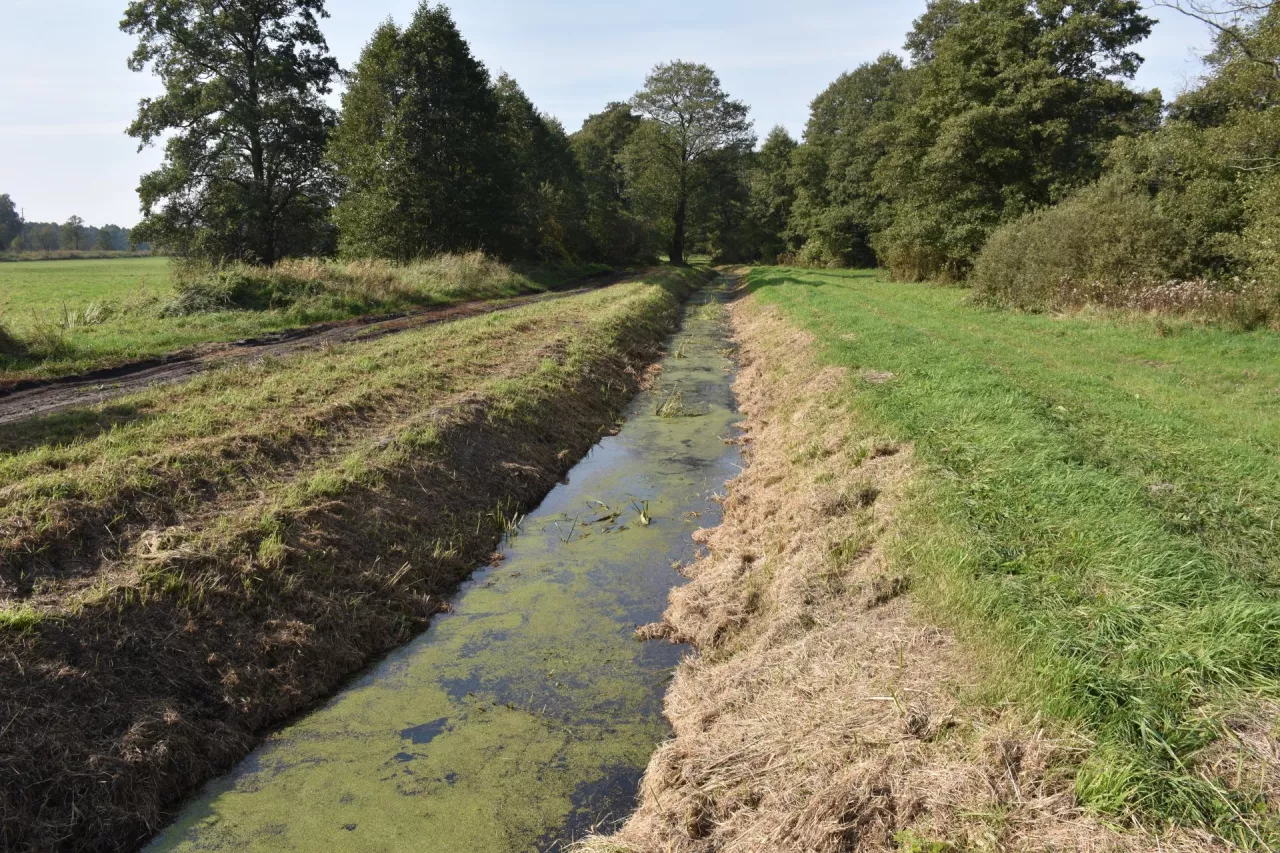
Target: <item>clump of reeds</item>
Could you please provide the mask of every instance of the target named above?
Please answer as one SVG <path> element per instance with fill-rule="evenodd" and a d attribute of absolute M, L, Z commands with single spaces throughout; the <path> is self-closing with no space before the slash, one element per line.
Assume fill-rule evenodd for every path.
<path fill-rule="evenodd" d="M 689 410 L 684 401 L 684 392 L 677 388 L 665 397 L 656 409 L 656 414 L 660 417 L 667 418 L 682 417 L 689 414 Z"/>

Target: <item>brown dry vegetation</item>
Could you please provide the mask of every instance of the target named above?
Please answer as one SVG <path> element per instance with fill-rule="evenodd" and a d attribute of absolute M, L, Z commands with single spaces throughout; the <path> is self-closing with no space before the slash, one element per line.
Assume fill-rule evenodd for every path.
<path fill-rule="evenodd" d="M 678 298 L 697 275 L 672 273 L 660 284 L 636 283 L 311 355 L 220 371 L 176 389 L 158 389 L 78 417 L 58 416 L 15 428 L 0 448 L 0 850 L 132 850 L 147 839 L 185 794 L 244 755 L 265 730 L 319 699 L 371 659 L 419 632 L 457 582 L 492 551 L 511 517 L 536 502 L 611 425 L 675 321 Z"/>
<path fill-rule="evenodd" d="M 1085 814 L 1075 803 L 1069 768 L 1086 751 L 1080 738 L 1039 724 L 1007 706 L 983 704 L 976 666 L 951 635 L 931 625 L 911 598 L 910 554 L 896 538 L 895 510 L 914 493 L 912 449 L 865 428 L 846 400 L 860 382 L 893 381 L 882 371 L 856 377 L 814 360 L 812 339 L 783 320 L 780 313 L 744 299 L 733 308 L 744 364 L 737 388 L 747 419 L 750 467 L 731 486 L 722 527 L 698 534 L 710 551 L 687 570 L 692 582 L 673 593 L 664 623 L 642 630 L 642 635 L 691 642 L 698 651 L 680 666 L 666 702 L 676 736 L 653 757 L 644 780 L 638 810 L 616 835 L 584 841 L 580 853 L 763 851 L 1012 850 L 1164 851 L 1212 849 L 1209 838 L 1184 834 L 1158 838 L 1136 827 L 1118 831 Z"/>

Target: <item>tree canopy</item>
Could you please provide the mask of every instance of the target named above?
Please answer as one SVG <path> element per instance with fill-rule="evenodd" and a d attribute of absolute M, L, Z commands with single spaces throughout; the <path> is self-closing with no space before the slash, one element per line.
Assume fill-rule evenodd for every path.
<path fill-rule="evenodd" d="M 439 252 L 473 248 L 499 249 L 513 215 L 505 200 L 513 175 L 510 162 L 504 157 L 497 98 L 484 65 L 473 56 L 446 7 L 423 2 L 403 32 L 389 21 L 378 29 L 360 57 L 343 98 L 343 115 L 329 152 L 342 184 L 342 197 L 334 213 L 343 253 L 409 259 Z"/>
<path fill-rule="evenodd" d="M 632 107 L 646 119 L 628 144 L 628 158 L 640 188 L 649 197 L 650 207 L 670 217 L 670 256 L 672 263 L 681 264 L 685 258 L 687 217 L 691 195 L 707 181 L 713 171 L 706 167 L 719 152 L 746 152 L 755 144 L 746 104 L 730 99 L 714 72 L 706 65 L 677 61 L 656 66 L 646 78 L 645 85 L 632 99 Z"/>
<path fill-rule="evenodd" d="M 138 116 L 127 131 L 145 147 L 167 136 L 163 167 L 144 176 L 138 190 L 145 215 L 138 235 L 178 254 L 217 259 L 243 259 L 269 264 L 286 255 L 311 252 L 324 248 L 326 218 L 334 190 L 332 176 L 322 157 L 335 116 L 323 99 L 339 71 L 317 22 L 326 15 L 323 0 L 132 0 L 120 28 L 139 39 L 128 65 L 136 72 L 149 68 L 162 80 L 164 94 L 140 101 Z"/>
<path fill-rule="evenodd" d="M 0 194 L 0 251 L 8 248 L 14 239 L 22 235 L 23 221 L 15 204 L 9 194 Z"/>
<path fill-rule="evenodd" d="M 613 262 L 621 262 L 650 255 L 656 240 L 656 230 L 647 219 L 637 214 L 623 160 L 623 154 L 641 121 L 628 104 L 612 103 L 603 111 L 588 117 L 579 131 L 570 138 L 583 183 L 584 209 L 584 228 L 593 254 Z"/>

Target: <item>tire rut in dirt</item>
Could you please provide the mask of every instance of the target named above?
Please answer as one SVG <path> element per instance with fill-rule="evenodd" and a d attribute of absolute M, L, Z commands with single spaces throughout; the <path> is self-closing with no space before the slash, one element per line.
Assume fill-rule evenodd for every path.
<path fill-rule="evenodd" d="M 403 315 L 368 317 L 336 324 L 324 324 L 234 343 L 210 345 L 195 350 L 59 379 L 16 383 L 0 390 L 0 426 L 17 423 L 79 407 L 88 407 L 152 387 L 186 381 L 208 370 L 275 357 L 281 357 L 330 345 L 369 340 L 444 322 L 489 314 L 539 302 L 576 296 L 593 289 L 589 287 L 520 297 L 498 303 L 472 302 Z"/>

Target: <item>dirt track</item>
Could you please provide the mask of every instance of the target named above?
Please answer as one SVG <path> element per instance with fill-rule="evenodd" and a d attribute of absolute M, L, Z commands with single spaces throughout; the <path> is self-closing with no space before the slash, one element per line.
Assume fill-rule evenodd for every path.
<path fill-rule="evenodd" d="M 334 323 L 321 324 L 230 343 L 209 344 L 156 358 L 77 375 L 48 380 L 32 380 L 0 384 L 0 425 L 7 425 L 73 408 L 93 405 L 157 385 L 182 382 L 211 369 L 359 340 L 366 340 L 443 322 L 497 312 L 528 304 L 573 296 L 619 280 L 614 276 L 590 287 L 524 296 L 498 302 L 472 302 L 392 316 L 370 316 Z"/>

